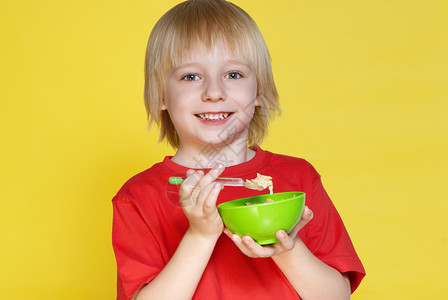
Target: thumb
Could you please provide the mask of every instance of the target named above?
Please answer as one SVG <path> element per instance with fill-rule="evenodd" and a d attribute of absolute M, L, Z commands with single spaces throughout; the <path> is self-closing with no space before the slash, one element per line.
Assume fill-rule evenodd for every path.
<path fill-rule="evenodd" d="M 313 216 L 313 212 L 306 206 L 305 205 L 304 210 L 301 219 L 289 235 L 292 237 L 295 237 L 300 230 L 309 222 L 312 220 Z"/>

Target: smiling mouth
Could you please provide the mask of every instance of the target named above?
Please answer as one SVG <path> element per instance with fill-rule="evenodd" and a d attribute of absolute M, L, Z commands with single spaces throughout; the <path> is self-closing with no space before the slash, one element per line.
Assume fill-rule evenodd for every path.
<path fill-rule="evenodd" d="M 202 119 L 203 120 L 212 121 L 216 121 L 223 120 L 227 118 L 234 113 L 202 113 L 200 114 L 195 114 L 195 116 Z"/>

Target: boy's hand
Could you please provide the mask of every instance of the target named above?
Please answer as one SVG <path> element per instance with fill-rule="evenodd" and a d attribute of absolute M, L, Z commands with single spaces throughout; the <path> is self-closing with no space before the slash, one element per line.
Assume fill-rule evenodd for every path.
<path fill-rule="evenodd" d="M 246 255 L 253 258 L 266 257 L 270 257 L 278 255 L 293 248 L 297 239 L 299 239 L 297 233 L 313 218 L 313 214 L 311 210 L 310 210 L 306 205 L 301 219 L 294 229 L 288 234 L 283 230 L 279 230 L 276 234 L 277 239 L 278 237 L 279 242 L 269 245 L 262 246 L 255 242 L 251 237 L 247 236 L 240 237 L 236 234 L 231 233 L 229 229 L 225 227 L 224 231 L 232 240 L 241 251 Z"/>
<path fill-rule="evenodd" d="M 179 194 L 179 200 L 184 212 L 190 223 L 189 231 L 194 234 L 209 238 L 210 237 L 217 239 L 221 234 L 223 230 L 223 223 L 216 207 L 217 198 L 220 192 L 224 188 L 221 184 L 214 182 L 223 171 L 225 167 L 221 164 L 218 164 L 205 175 L 202 171 L 187 170 L 187 177 L 180 187 Z"/>

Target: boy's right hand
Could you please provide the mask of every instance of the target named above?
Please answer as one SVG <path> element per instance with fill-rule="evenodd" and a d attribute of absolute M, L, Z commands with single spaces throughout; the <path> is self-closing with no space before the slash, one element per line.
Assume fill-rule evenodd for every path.
<path fill-rule="evenodd" d="M 218 238 L 223 231 L 224 225 L 216 207 L 217 198 L 223 186 L 215 181 L 224 170 L 223 164 L 216 164 L 206 175 L 201 171 L 188 170 L 185 179 L 180 187 L 179 194 L 179 200 L 185 214 L 189 221 L 190 225 L 189 230 L 192 234 L 196 234 L 208 238 Z"/>

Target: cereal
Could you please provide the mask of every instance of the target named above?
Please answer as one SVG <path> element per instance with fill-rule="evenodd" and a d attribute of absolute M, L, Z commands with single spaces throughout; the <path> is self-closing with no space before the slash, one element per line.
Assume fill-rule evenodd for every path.
<path fill-rule="evenodd" d="M 272 177 L 263 175 L 257 173 L 257 177 L 256 178 L 251 180 L 247 179 L 245 185 L 246 187 L 257 190 L 262 190 L 268 188 L 269 188 L 270 194 L 273 194 L 273 186 Z"/>
<path fill-rule="evenodd" d="M 270 198 L 268 198 L 263 202 L 260 204 L 269 203 L 271 203 L 275 201 Z M 246 202 L 245 204 L 246 206 L 251 205 L 253 205 L 253 203 L 251 202 Z"/>
<path fill-rule="evenodd" d="M 257 177 L 256 178 L 251 180 L 247 179 L 245 183 L 245 187 L 256 190 L 263 190 L 267 188 L 269 188 L 270 194 L 273 194 L 273 186 L 272 177 L 263 175 L 257 173 Z M 275 201 L 271 199 L 271 198 L 267 198 L 263 203 L 271 203 Z M 247 202 L 244 204 L 249 205 L 253 205 L 253 203 L 251 202 Z"/>

